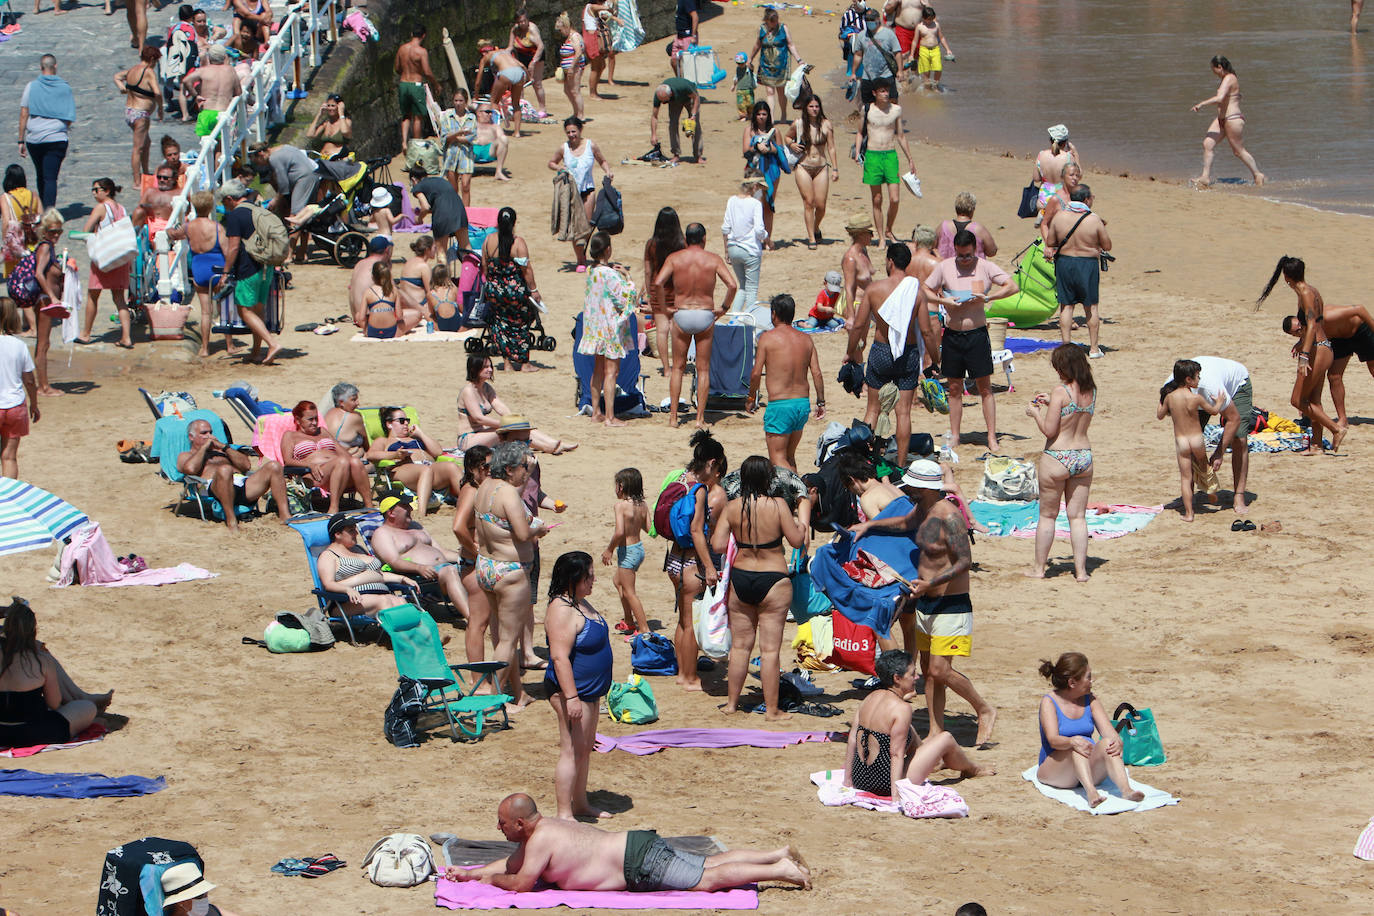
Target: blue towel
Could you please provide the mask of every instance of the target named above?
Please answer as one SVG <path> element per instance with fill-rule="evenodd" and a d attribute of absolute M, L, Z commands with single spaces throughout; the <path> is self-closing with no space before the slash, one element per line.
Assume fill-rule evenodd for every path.
<path fill-rule="evenodd" d="M 1015 353 L 1028 353 L 1046 349 L 1052 349 L 1059 346 L 1059 341 L 1017 337 L 1008 337 L 1005 342 L 1005 348 Z"/>
<path fill-rule="evenodd" d="M 57 119 L 70 123 L 75 121 L 75 109 L 73 92 L 69 84 L 62 78 L 54 74 L 41 75 L 30 83 L 28 89 L 28 108 L 31 116 Z"/>
<path fill-rule="evenodd" d="M 164 776 L 153 779 L 137 776 L 110 777 L 96 773 L 42 773 L 21 769 L 9 770 L 0 770 L 0 795 L 57 798 L 124 797 L 152 794 L 166 787 Z"/>
<path fill-rule="evenodd" d="M 177 468 L 176 463 L 180 454 L 190 450 L 190 439 L 187 430 L 191 422 L 202 419 L 210 424 L 213 435 L 222 442 L 228 442 L 228 436 L 222 420 L 210 410 L 196 409 L 187 412 L 181 417 L 165 416 L 156 421 L 151 449 L 151 456 L 158 459 L 160 469 L 167 478 L 174 482 L 181 482 L 184 476 Z"/>
<path fill-rule="evenodd" d="M 1009 536 L 1019 529 L 1035 528 L 1038 522 L 1039 502 L 998 504 L 979 501 L 975 501 L 969 506 L 973 518 L 990 529 L 989 534 L 993 536 Z"/>
<path fill-rule="evenodd" d="M 857 540 L 846 532 L 837 542 L 820 547 L 811 560 L 810 569 L 813 584 L 823 592 L 843 615 L 854 622 L 864 624 L 885 635 L 890 631 L 898 597 L 905 591 L 899 582 L 875 589 L 860 585 L 843 570 L 842 564 L 853 560 L 859 547 L 891 566 L 894 571 L 908 580 L 916 580 L 919 554 L 912 532 L 879 533 L 870 532 Z M 905 515 L 913 508 L 912 502 L 904 497 L 893 501 L 876 518 L 882 519 Z"/>

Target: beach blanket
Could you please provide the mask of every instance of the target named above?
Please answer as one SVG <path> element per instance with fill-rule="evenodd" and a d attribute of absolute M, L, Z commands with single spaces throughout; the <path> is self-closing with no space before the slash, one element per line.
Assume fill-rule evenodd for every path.
<path fill-rule="evenodd" d="M 152 568 L 133 573 L 126 573 L 117 581 L 82 583 L 84 585 L 111 587 L 138 586 L 156 586 L 217 577 L 217 574 L 188 563 L 182 563 L 170 568 Z"/>
<path fill-rule="evenodd" d="M 70 748 L 92 743 L 102 740 L 109 730 L 103 723 L 95 722 L 69 742 L 34 746 L 21 748 L 0 748 L 0 757 L 17 758 L 32 756 L 39 753 Z"/>
<path fill-rule="evenodd" d="M 557 888 L 546 888 L 524 893 L 508 891 L 480 882 L 455 882 L 439 878 L 435 893 L 436 906 L 452 909 L 532 909 L 557 907 L 619 909 L 693 909 L 706 910 L 729 909 L 758 909 L 758 893 L 755 887 L 713 891 L 668 891 L 646 892 L 618 891 L 567 891 Z"/>
<path fill-rule="evenodd" d="M 682 728 L 647 730 L 620 737 L 611 737 L 597 733 L 595 750 L 603 754 L 618 749 L 639 756 L 650 755 L 666 748 L 728 748 L 735 747 L 780 748 L 810 742 L 827 742 L 831 740 L 830 732 L 778 732 L 762 730 L 725 728 Z"/>
<path fill-rule="evenodd" d="M 137 776 L 110 777 L 97 773 L 43 773 L 21 769 L 2 769 L 0 773 L 0 795 L 53 798 L 125 797 L 152 794 L 166 787 L 165 777 L 153 779 Z"/>
<path fill-rule="evenodd" d="M 1353 854 L 1357 857 L 1366 860 L 1374 860 L 1374 817 L 1366 827 L 1359 837 Z"/>
<path fill-rule="evenodd" d="M 366 337 L 365 332 L 358 332 L 351 338 L 351 342 L 373 344 L 396 343 L 423 343 L 428 342 L 449 343 L 460 342 L 480 335 L 481 329 L 473 328 L 460 331 L 445 331 L 437 330 L 426 332 L 422 326 L 405 335 L 387 339 Z"/>
<path fill-rule="evenodd" d="M 1044 785 L 1036 777 L 1038 765 L 1031 767 L 1021 774 L 1023 779 L 1029 782 L 1046 797 L 1076 809 L 1097 815 L 1126 813 L 1151 810 L 1159 807 L 1178 804 L 1180 800 L 1162 791 L 1135 780 L 1130 780 L 1131 788 L 1145 793 L 1144 801 L 1133 802 L 1121 797 L 1120 790 L 1108 777 L 1096 786 L 1099 792 L 1109 797 L 1095 808 L 1089 806 L 1085 790 L 1080 787 L 1073 789 L 1060 789 Z"/>
<path fill-rule="evenodd" d="M 461 838 L 451 833 L 431 833 L 429 839 L 440 846 L 442 862 L 446 865 L 456 865 L 468 867 L 485 865 L 513 854 L 517 848 L 517 844 L 509 841 L 475 840 Z M 708 857 L 727 850 L 714 837 L 700 836 L 662 837 L 665 842 L 679 850 Z"/>
<path fill-rule="evenodd" d="M 935 786 L 927 781 L 919 786 L 904 778 L 896 783 L 897 798 L 885 797 L 843 786 L 843 770 L 826 770 L 811 774 L 811 782 L 818 787 L 817 796 L 822 804 L 828 806 L 842 806 L 849 805 L 882 812 L 898 812 L 913 819 L 936 818 L 960 818 L 969 816 L 969 808 L 957 792 L 946 786 Z"/>
<path fill-rule="evenodd" d="M 1039 513 L 1039 502 L 1019 503 L 999 503 L 976 500 L 968 505 L 974 519 L 989 528 L 989 536 L 1031 538 L 1035 536 Z M 1162 506 L 1111 505 L 1105 511 L 1089 509 L 1086 517 L 1090 539 L 1114 539 L 1142 529 L 1164 510 Z M 1067 515 L 1062 508 L 1056 520 L 1056 538 L 1066 538 L 1070 535 Z"/>
<path fill-rule="evenodd" d="M 1308 436 L 1302 433 L 1284 433 L 1271 430 L 1265 430 L 1258 433 L 1252 433 L 1246 438 L 1249 452 L 1277 453 L 1291 451 L 1300 451 L 1308 447 Z M 1212 424 L 1204 428 L 1204 436 L 1208 449 L 1214 449 L 1223 434 L 1223 427 Z M 1330 440 L 1322 439 L 1323 447 L 1329 448 Z"/>
<path fill-rule="evenodd" d="M 901 577 L 913 581 L 919 577 L 916 570 L 919 552 L 914 540 L 914 532 L 890 532 L 870 531 L 857 540 L 849 533 L 843 533 L 836 542 L 819 547 L 812 558 L 809 569 L 813 583 L 847 619 L 869 627 L 881 635 L 889 632 L 897 601 L 904 591 L 903 584 L 895 583 L 877 588 L 868 588 L 854 581 L 844 569 L 843 564 L 853 561 L 860 546 L 867 552 L 881 560 Z M 912 502 L 904 497 L 892 501 L 876 518 L 883 519 L 907 514 L 912 509 Z"/>
<path fill-rule="evenodd" d="M 1019 337 L 1008 337 L 1005 341 L 1005 349 L 1015 354 L 1027 353 L 1056 348 L 1060 342 L 1056 340 L 1047 340 Z"/>
<path fill-rule="evenodd" d="M 807 334 L 820 334 L 841 332 L 847 330 L 842 322 L 834 324 L 828 324 L 824 326 L 808 327 L 801 326 L 795 321 L 792 326 L 797 330 Z"/>

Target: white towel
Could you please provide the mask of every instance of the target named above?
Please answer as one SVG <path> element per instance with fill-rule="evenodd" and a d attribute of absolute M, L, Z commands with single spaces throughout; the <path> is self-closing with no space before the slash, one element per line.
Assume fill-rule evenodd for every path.
<path fill-rule="evenodd" d="M 888 340 L 894 361 L 900 358 L 905 351 L 907 331 L 919 296 L 920 281 L 913 277 L 906 277 L 898 284 L 879 309 L 878 313 L 888 325 Z M 924 342 L 919 332 L 915 335 L 919 351 L 924 351 Z"/>
<path fill-rule="evenodd" d="M 1143 792 L 1146 796 L 1141 802 L 1133 802 L 1121 797 L 1120 791 L 1110 778 L 1106 778 L 1097 786 L 1098 792 L 1109 797 L 1095 808 L 1088 804 L 1086 793 L 1080 786 L 1074 789 L 1063 789 L 1047 786 L 1036 778 L 1038 765 L 1031 767 L 1021 774 L 1023 779 L 1029 782 L 1045 796 L 1074 808 L 1094 814 L 1114 814 L 1144 811 L 1164 806 L 1178 804 L 1180 800 L 1165 792 L 1134 780 L 1130 780 L 1131 788 Z"/>
<path fill-rule="evenodd" d="M 823 805 L 832 807 L 850 805 L 882 812 L 899 812 L 914 819 L 935 818 L 960 818 L 969 816 L 969 808 L 960 795 L 950 787 L 933 785 L 928 781 L 918 786 L 906 779 L 897 781 L 897 799 L 886 798 L 843 786 L 843 770 L 826 770 L 811 774 L 811 782 L 818 787 L 818 799 Z"/>

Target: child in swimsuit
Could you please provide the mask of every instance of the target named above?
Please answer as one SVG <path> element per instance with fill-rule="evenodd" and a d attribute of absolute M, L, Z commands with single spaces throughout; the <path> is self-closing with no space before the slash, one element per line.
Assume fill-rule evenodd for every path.
<path fill-rule="evenodd" d="M 437 329 L 444 331 L 458 331 L 462 329 L 463 317 L 456 300 L 456 290 L 452 283 L 447 266 L 441 263 L 434 266 L 431 273 L 431 289 L 428 303 L 431 317 Z"/>
<path fill-rule="evenodd" d="M 1208 495 L 1208 503 L 1216 503 L 1219 484 L 1207 457 L 1201 423 L 1205 414 L 1218 415 L 1228 400 L 1224 391 L 1219 391 L 1215 402 L 1209 402 L 1196 391 L 1200 375 L 1200 365 L 1192 360 L 1180 360 L 1175 363 L 1173 379 L 1161 388 L 1157 419 L 1172 418 L 1181 484 L 1181 509 L 1185 523 L 1194 520 L 1193 497 L 1195 481 Z"/>
<path fill-rule="evenodd" d="M 649 511 L 644 498 L 642 476 L 636 468 L 624 468 L 615 474 L 616 502 L 613 509 L 614 529 L 610 543 L 601 556 L 602 565 L 610 565 L 613 550 L 617 566 L 613 579 L 623 608 L 624 620 L 616 624 L 615 629 L 629 640 L 639 633 L 649 632 L 645 611 L 636 590 L 636 574 L 645 559 L 645 549 L 639 534 L 649 531 Z"/>

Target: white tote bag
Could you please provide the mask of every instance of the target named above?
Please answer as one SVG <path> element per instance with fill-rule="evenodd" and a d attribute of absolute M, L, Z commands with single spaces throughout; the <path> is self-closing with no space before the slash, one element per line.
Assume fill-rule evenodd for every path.
<path fill-rule="evenodd" d="M 722 578 L 714 588 L 707 588 L 703 595 L 693 602 L 694 630 L 701 654 L 717 659 L 727 657 L 731 646 L 731 637 L 728 620 L 728 579 Z"/>
<path fill-rule="evenodd" d="M 100 271 L 109 271 L 131 263 L 137 255 L 137 243 L 135 231 L 131 220 L 127 213 L 122 213 L 121 217 L 112 221 L 107 221 L 91 236 L 87 238 L 88 255 L 93 266 Z"/>

